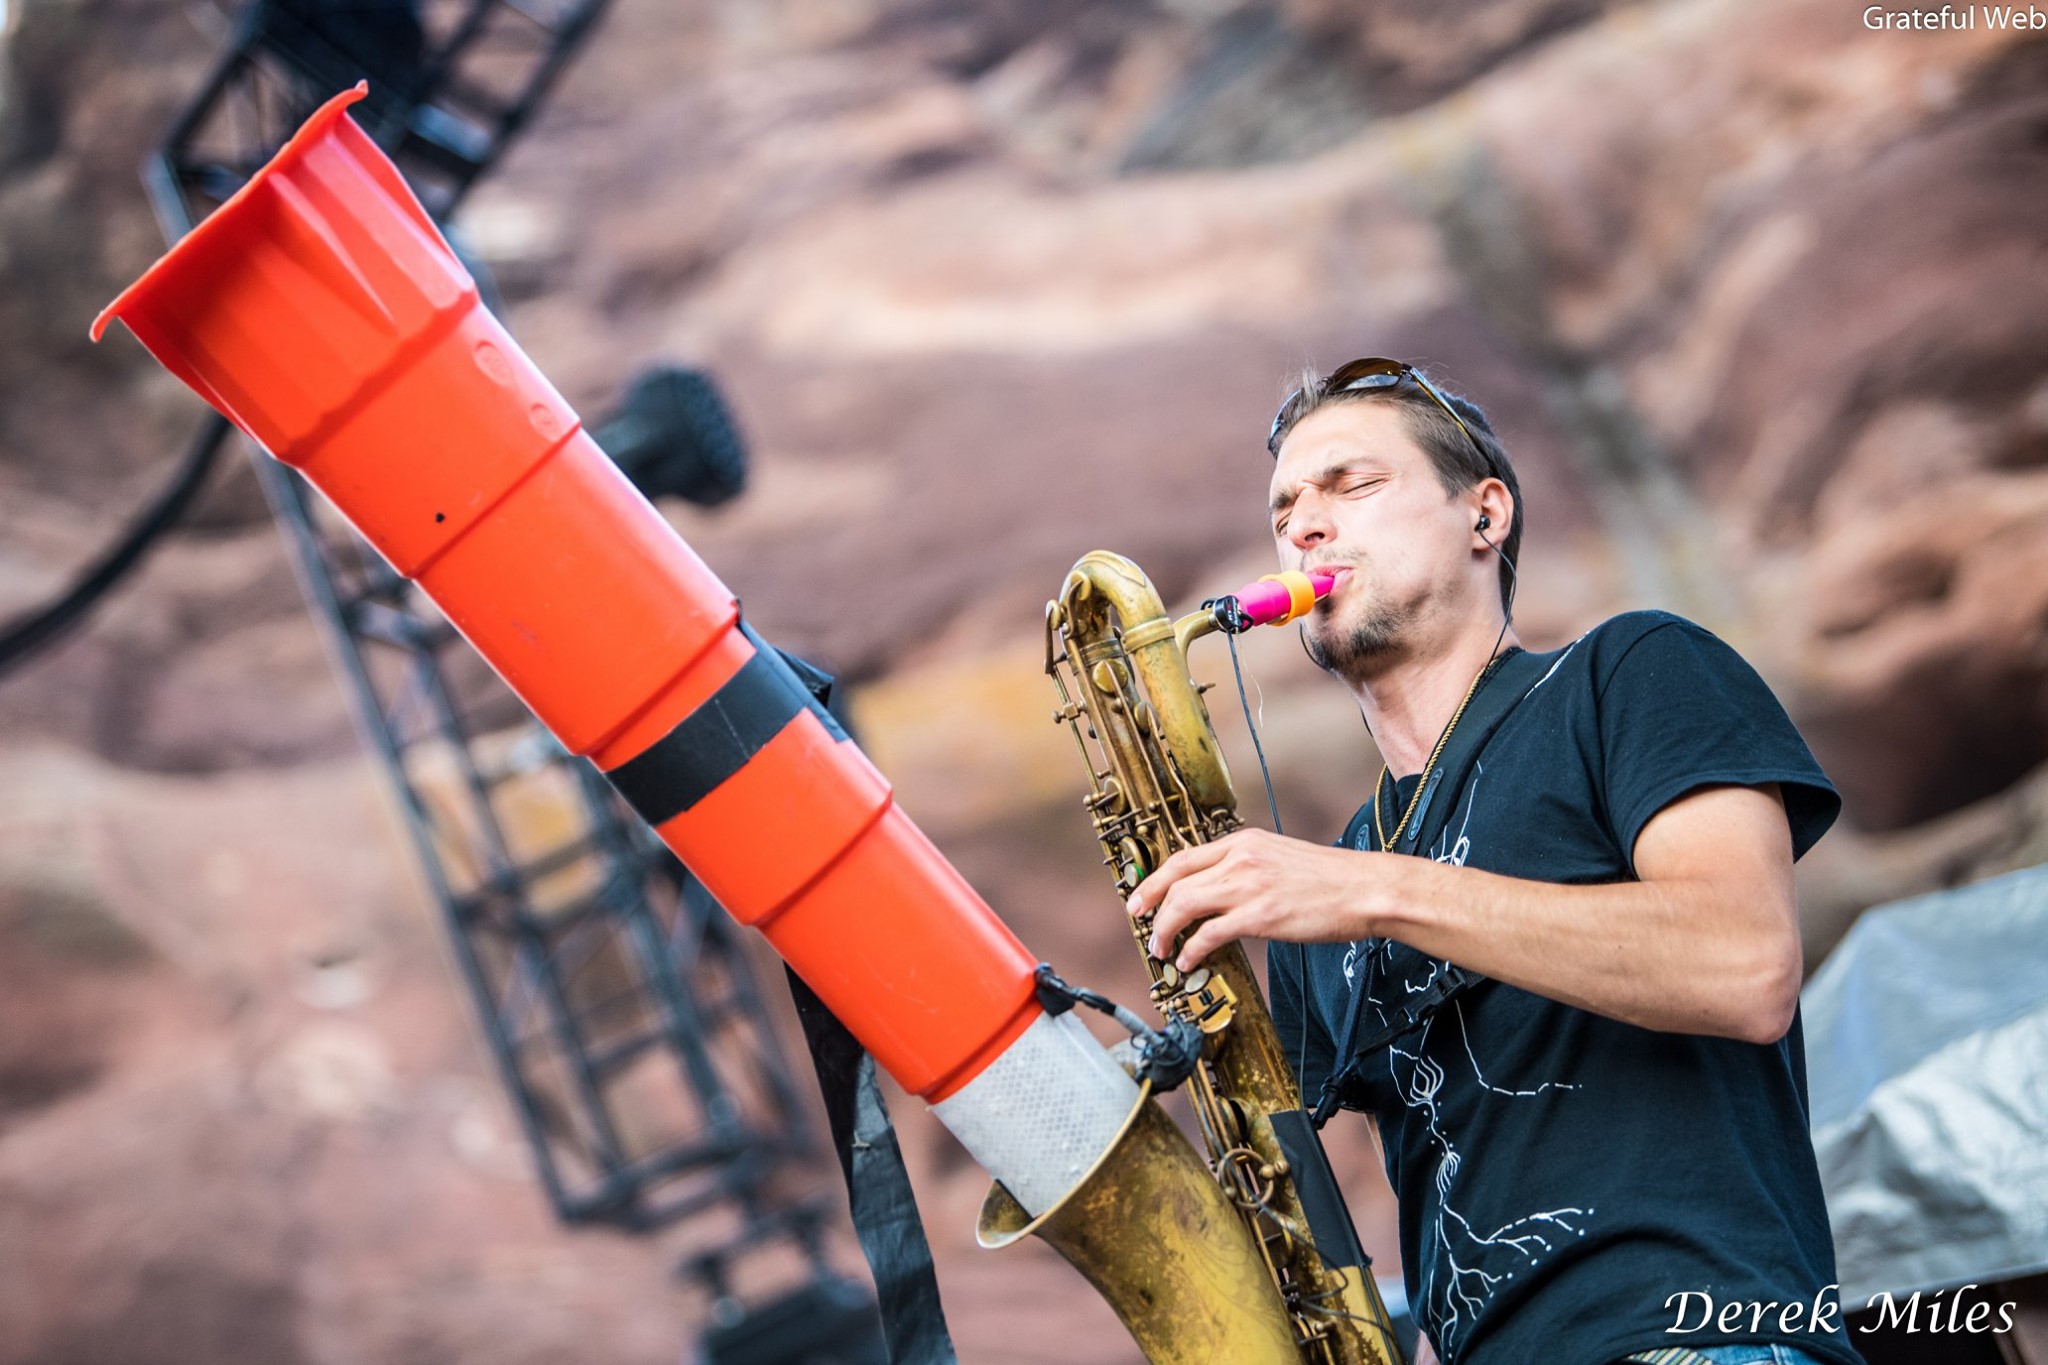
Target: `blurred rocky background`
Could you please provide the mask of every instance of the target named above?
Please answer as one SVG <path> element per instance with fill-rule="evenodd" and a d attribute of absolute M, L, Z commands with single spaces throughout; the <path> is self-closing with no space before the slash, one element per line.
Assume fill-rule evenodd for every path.
<path fill-rule="evenodd" d="M 1846 821 L 1801 866 L 1810 966 L 1866 905 L 2048 858 L 2048 40 L 2015 32 L 1869 32 L 1855 0 L 1094 0 L 619 0 L 539 124 L 458 221 L 502 286 L 511 328 L 576 404 L 598 412 L 648 359 L 705 364 L 724 382 L 754 451 L 753 489 L 725 511 L 671 513 L 768 635 L 850 679 L 859 724 L 906 806 L 1041 955 L 1128 998 L 1140 979 L 1076 802 L 1081 780 L 1040 678 L 1042 605 L 1077 555 L 1099 545 L 1132 554 L 1181 605 L 1266 569 L 1264 429 L 1291 368 L 1378 352 L 1422 361 L 1487 405 L 1521 467 L 1530 520 L 1518 617 L 1527 642 L 1549 648 L 1617 609 L 1663 605 L 1722 632 L 1770 679 L 1847 795 Z M 553 1224 L 473 1032 L 435 920 L 248 469 L 229 465 L 186 526 L 86 630 L 0 685 L 0 1362 L 9 1365 L 673 1362 L 703 1307 L 672 1282 L 662 1247 Z M 85 326 L 162 248 L 134 172 L 221 43 L 228 19 L 199 0 L 7 0 L 0 49 L 0 619 L 52 597 L 162 480 L 200 418 L 195 401 L 123 334 L 94 349 Z M 971 1246 L 983 1177 L 908 1105 L 898 1106 L 964 1360 L 991 1363 L 1133 1361 L 1107 1310 L 1036 1246 L 995 1257 Z M 1289 831 L 1331 838 L 1377 768 L 1351 707 L 1277 631 L 1246 650 Z M 1384 1184 L 1355 1142 L 1338 1153 L 1382 1271 L 1396 1265 Z M 1203 662 L 1250 813 L 1264 817 L 1225 663 Z"/>

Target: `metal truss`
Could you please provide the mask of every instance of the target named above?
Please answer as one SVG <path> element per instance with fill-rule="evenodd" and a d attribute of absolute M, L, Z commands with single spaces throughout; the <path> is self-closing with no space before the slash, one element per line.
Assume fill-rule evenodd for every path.
<path fill-rule="evenodd" d="M 237 13 L 230 42 L 142 172 L 165 238 L 175 241 L 246 182 L 321 102 L 362 79 L 370 83 L 369 95 L 351 115 L 391 155 L 436 222 L 450 218 L 477 180 L 494 167 L 532 118 L 610 0 L 326 0 L 257 0 Z"/>

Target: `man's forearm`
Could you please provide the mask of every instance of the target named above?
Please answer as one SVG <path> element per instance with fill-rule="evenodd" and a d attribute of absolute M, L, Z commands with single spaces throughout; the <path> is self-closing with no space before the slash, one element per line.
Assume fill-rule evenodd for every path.
<path fill-rule="evenodd" d="M 1775 1041 L 1787 1028 L 1800 977 L 1796 953 L 1788 963 L 1782 910 L 1767 904 L 1742 905 L 1723 883 L 1679 879 L 1586 886 L 1539 883 L 1410 858 L 1373 860 L 1362 893 L 1368 931 L 1546 997 L 1645 1028 L 1741 1038 L 1757 1042 Z"/>

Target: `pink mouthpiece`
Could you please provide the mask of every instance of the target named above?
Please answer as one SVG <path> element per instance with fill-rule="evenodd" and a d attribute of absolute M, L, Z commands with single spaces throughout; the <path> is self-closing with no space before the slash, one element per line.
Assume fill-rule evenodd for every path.
<path fill-rule="evenodd" d="M 1305 608 L 1297 611 L 1294 586 L 1284 580 L 1305 578 L 1312 591 L 1311 603 L 1325 597 L 1334 587 L 1335 575 L 1319 573 L 1302 575 L 1296 570 L 1277 578 L 1261 580 L 1245 586 L 1233 594 L 1241 611 L 1256 625 L 1286 623 L 1305 613 Z"/>

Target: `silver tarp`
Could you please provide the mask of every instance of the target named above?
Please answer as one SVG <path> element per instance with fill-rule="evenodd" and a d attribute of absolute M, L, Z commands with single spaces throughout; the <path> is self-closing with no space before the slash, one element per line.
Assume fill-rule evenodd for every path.
<path fill-rule="evenodd" d="M 1963 888 L 1896 903 L 1866 912 L 1805 988 L 1802 998 L 1814 1141 L 1836 1244 L 1843 1306 L 1858 1309 L 1873 1295 L 1996 1281 L 2048 1268 L 2048 865 Z"/>

